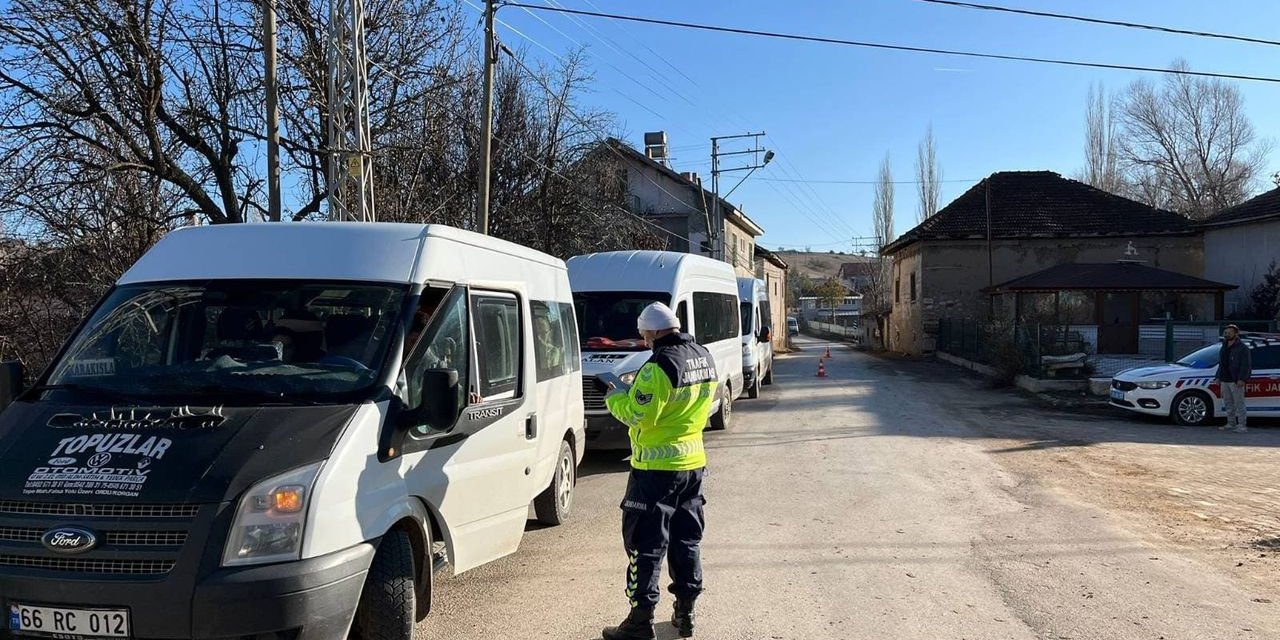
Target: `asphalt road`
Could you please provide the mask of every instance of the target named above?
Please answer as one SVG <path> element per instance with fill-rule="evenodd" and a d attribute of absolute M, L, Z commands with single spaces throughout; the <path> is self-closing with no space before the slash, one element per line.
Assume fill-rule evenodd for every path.
<path fill-rule="evenodd" d="M 802 352 L 778 360 L 776 382 L 757 400 L 740 399 L 731 431 L 709 434 L 708 529 L 703 552 L 708 589 L 700 602 L 699 638 L 748 639 L 1156 639 L 1280 638 L 1280 594 L 1251 593 L 1214 568 L 1106 510 L 1007 470 L 983 443 L 974 416 L 966 415 L 962 386 L 937 384 L 898 372 L 892 363 L 834 346 L 826 380 L 814 376 L 823 343 L 801 339 Z M 456 577 L 438 577 L 434 612 L 419 628 L 420 637 L 436 640 L 471 638 L 591 640 L 626 613 L 619 508 L 627 466 L 615 456 L 588 455 L 578 484 L 573 522 L 559 528 L 530 529 L 518 554 Z M 659 638 L 675 638 L 670 625 L 659 625 Z M 1031 414 L 1014 420 L 1039 421 Z"/>

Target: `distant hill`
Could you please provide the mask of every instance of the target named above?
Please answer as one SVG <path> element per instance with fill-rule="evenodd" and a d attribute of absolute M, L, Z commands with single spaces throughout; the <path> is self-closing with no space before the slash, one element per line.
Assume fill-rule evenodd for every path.
<path fill-rule="evenodd" d="M 790 251 L 779 251 L 775 253 L 788 263 L 791 275 L 802 274 L 814 280 L 824 280 L 837 275 L 842 263 L 870 261 L 872 258 L 850 253 L 829 253 Z"/>

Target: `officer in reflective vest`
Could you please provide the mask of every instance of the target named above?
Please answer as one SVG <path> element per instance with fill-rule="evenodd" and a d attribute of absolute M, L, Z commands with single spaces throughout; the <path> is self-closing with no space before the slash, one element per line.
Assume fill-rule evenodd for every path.
<path fill-rule="evenodd" d="M 706 460 L 702 437 L 717 391 L 718 378 L 712 355 L 689 335 L 680 332 L 680 321 L 668 306 L 658 302 L 643 309 L 636 325 L 653 354 L 636 375 L 633 385 L 628 390 L 612 389 L 605 399 L 611 414 L 628 426 L 632 450 L 630 475 L 623 503 L 623 542 L 629 557 L 626 591 L 632 611 L 619 626 L 603 630 L 603 640 L 650 640 L 655 638 L 654 611 L 659 601 L 659 585 L 663 555 L 667 556 L 673 581 L 669 589 L 676 598 L 672 623 L 682 637 L 693 637 L 694 602 L 702 590 L 700 546 L 704 528 L 702 485 Z"/>

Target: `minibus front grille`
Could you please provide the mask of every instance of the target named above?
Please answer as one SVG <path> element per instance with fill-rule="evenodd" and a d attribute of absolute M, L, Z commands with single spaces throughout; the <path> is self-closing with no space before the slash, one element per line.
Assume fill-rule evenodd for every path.
<path fill-rule="evenodd" d="M 43 557 L 16 555 L 0 555 L 0 567 L 10 567 L 53 571 L 71 573 L 85 573 L 109 575 L 154 576 L 165 575 L 173 569 L 175 562 L 170 560 L 133 560 Z"/>
<path fill-rule="evenodd" d="M 18 501 L 0 501 L 0 515 L 57 516 L 126 519 L 149 519 L 156 518 L 193 519 L 199 511 L 199 505 L 167 504 L 86 504 Z"/>
<path fill-rule="evenodd" d="M 595 411 L 597 412 L 606 410 L 605 395 L 599 388 L 599 384 L 596 377 L 592 376 L 583 376 L 583 393 L 584 409 L 589 412 Z"/>
<path fill-rule="evenodd" d="M 105 535 L 105 542 L 108 547 L 113 546 L 130 547 L 135 546 L 180 547 L 187 541 L 188 533 L 184 531 L 106 531 L 101 535 Z M 0 527 L 0 542 L 37 543 L 41 541 L 46 529 L 31 527 Z"/>

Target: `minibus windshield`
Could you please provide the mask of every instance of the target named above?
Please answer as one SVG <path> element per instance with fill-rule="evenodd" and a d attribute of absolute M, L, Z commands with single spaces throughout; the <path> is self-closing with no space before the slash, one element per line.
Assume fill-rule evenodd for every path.
<path fill-rule="evenodd" d="M 752 303 L 748 302 L 741 302 L 741 323 L 742 321 L 741 335 L 746 336 L 750 336 L 754 335 L 753 329 L 754 311 Z"/>
<path fill-rule="evenodd" d="M 217 280 L 198 283 L 162 283 L 116 288 L 84 325 L 53 370 L 45 386 L 50 389 L 93 394 L 113 393 L 158 401 L 199 403 L 246 404 L 334 401 L 374 385 L 400 320 L 405 290 L 397 286 L 253 280 Z"/>
<path fill-rule="evenodd" d="M 670 303 L 670 294 L 657 292 L 576 292 L 574 298 L 580 336 L 584 350 L 593 351 L 645 350 L 637 326 L 637 318 L 645 307 L 655 302 Z"/>

